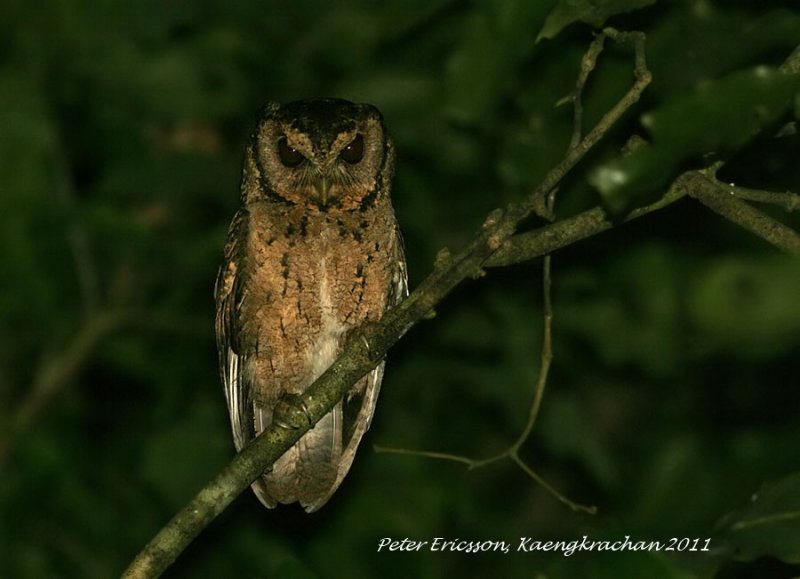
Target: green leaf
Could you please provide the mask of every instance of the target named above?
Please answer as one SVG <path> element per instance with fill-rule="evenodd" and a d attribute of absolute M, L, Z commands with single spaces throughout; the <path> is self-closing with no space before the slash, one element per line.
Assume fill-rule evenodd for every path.
<path fill-rule="evenodd" d="M 749 505 L 728 515 L 721 521 L 720 526 L 727 545 L 737 559 L 751 560 L 763 556 L 771 556 L 793 564 L 800 564 L 800 471 L 775 482 L 765 484 L 753 497 Z"/>
<path fill-rule="evenodd" d="M 663 18 L 659 18 L 655 27 L 647 33 L 647 61 L 654 77 L 647 93 L 666 99 L 673 95 L 679 94 L 703 81 L 716 78 L 757 63 L 772 62 L 776 56 L 789 54 L 796 44 L 800 27 L 800 14 L 782 9 L 770 10 L 763 14 L 744 12 L 731 6 L 705 3 L 701 9 L 666 11 Z M 731 34 L 730 30 L 738 30 L 736 35 Z M 703 46 L 702 50 L 695 49 L 699 45 Z"/>
<path fill-rule="evenodd" d="M 549 14 L 536 40 L 554 38 L 565 27 L 576 22 L 582 22 L 600 28 L 612 15 L 633 11 L 652 4 L 657 0 L 560 0 L 558 4 Z"/>
<path fill-rule="evenodd" d="M 694 283 L 687 293 L 688 319 L 706 351 L 725 351 L 741 357 L 753 359 L 790 353 L 795 348 L 800 331 L 800 304 L 797 299 L 797 289 L 800 285 L 800 262 L 787 256 L 776 255 L 772 257 L 730 257 L 703 264 L 699 271 L 693 276 Z"/>
<path fill-rule="evenodd" d="M 590 174 L 590 181 L 600 193 L 608 209 L 618 216 L 633 207 L 653 202 L 664 193 L 664 187 L 681 165 L 704 156 L 724 154 L 740 147 L 787 111 L 791 105 L 795 93 L 800 87 L 800 76 L 783 74 L 774 69 L 760 66 L 755 68 L 737 72 L 722 79 L 700 84 L 692 90 L 677 96 L 659 108 L 642 116 L 641 121 L 652 137 L 652 146 L 643 148 L 628 156 L 600 165 Z"/>
<path fill-rule="evenodd" d="M 530 2 L 526 0 L 496 0 L 483 4 L 469 17 L 458 45 L 447 60 L 444 81 L 446 96 L 445 109 L 450 117 L 460 122 L 471 123 L 497 112 L 497 104 L 513 84 L 515 67 L 534 50 L 533 33 L 544 18 L 549 2 Z"/>

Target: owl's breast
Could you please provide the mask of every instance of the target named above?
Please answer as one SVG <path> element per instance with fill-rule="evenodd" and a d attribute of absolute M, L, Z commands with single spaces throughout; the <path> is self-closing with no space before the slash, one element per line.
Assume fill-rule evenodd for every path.
<path fill-rule="evenodd" d="M 309 381 L 313 382 L 328 368 L 337 357 L 341 350 L 343 337 L 349 328 L 346 322 L 348 316 L 343 316 L 342 307 L 337 307 L 333 290 L 339 285 L 335 276 L 331 279 L 331 273 L 328 269 L 327 258 L 325 255 L 320 261 L 316 277 L 317 281 L 319 317 L 320 324 L 315 343 L 307 353 L 307 360 L 309 372 Z"/>
<path fill-rule="evenodd" d="M 251 357 L 255 382 L 264 385 L 263 391 L 271 397 L 274 385 L 285 391 L 301 392 L 330 366 L 343 349 L 348 331 L 368 320 L 378 320 L 386 308 L 387 291 L 391 278 L 384 255 L 389 248 L 389 240 L 378 240 L 345 227 L 342 221 L 322 217 L 318 219 L 279 219 L 262 207 L 254 206 L 251 210 L 251 218 L 245 298 L 242 304 L 241 319 L 255 356 Z"/>

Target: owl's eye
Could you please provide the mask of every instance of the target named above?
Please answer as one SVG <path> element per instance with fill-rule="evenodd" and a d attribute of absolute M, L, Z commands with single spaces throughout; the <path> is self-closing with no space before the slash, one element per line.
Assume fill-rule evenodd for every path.
<path fill-rule="evenodd" d="M 364 150 L 364 145 L 363 136 L 360 134 L 355 137 L 355 139 L 342 150 L 339 157 L 348 163 L 353 164 L 358 163 L 363 158 Z"/>
<path fill-rule="evenodd" d="M 300 165 L 304 160 L 304 156 L 296 149 L 288 145 L 286 137 L 281 137 L 278 141 L 278 152 L 281 162 L 287 167 L 291 168 Z"/>

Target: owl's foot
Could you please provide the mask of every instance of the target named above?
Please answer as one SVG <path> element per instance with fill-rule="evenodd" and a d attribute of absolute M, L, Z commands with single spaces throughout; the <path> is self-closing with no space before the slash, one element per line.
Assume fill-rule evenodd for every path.
<path fill-rule="evenodd" d="M 377 323 L 370 321 L 364 321 L 361 326 L 354 328 L 345 334 L 345 343 L 348 344 L 354 340 L 360 341 L 366 349 L 367 355 L 371 362 L 377 362 L 382 358 L 372 346 L 370 342 L 369 337 L 374 334 Z"/>
<path fill-rule="evenodd" d="M 309 426 L 313 425 L 312 418 L 307 406 L 300 395 L 295 394 L 283 393 L 277 400 L 273 413 L 273 423 L 280 427 L 290 430 L 296 430 L 306 425 L 301 424 L 304 418 Z"/>

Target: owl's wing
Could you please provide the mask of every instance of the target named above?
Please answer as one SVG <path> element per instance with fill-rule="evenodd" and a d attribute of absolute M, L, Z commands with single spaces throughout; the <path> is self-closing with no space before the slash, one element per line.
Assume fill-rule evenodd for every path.
<path fill-rule="evenodd" d="M 358 383 L 333 410 L 334 420 L 343 420 L 342 438 L 343 448 L 338 465 L 335 481 L 326 494 L 316 499 L 312 504 L 304 504 L 306 512 L 312 512 L 324 505 L 338 488 L 351 467 L 358 446 L 365 433 L 370 427 L 381 385 L 384 372 L 385 361 L 383 361 Z M 396 229 L 395 245 L 391 260 L 392 275 L 387 292 L 387 309 L 394 307 L 408 295 L 407 271 L 403 243 L 398 227 Z"/>
<path fill-rule="evenodd" d="M 397 305 L 408 296 L 408 283 L 407 270 L 403 239 L 398 226 L 396 226 L 395 247 L 393 258 L 394 263 L 392 283 L 389 289 L 387 305 L 389 309 Z"/>
<path fill-rule="evenodd" d="M 365 377 L 367 384 L 363 392 L 363 400 L 356 394 L 360 391 L 356 389 L 344 398 L 344 441 L 345 449 L 343 455 L 352 449 L 353 455 L 361 437 L 370 426 L 383 377 L 385 362 L 384 360 L 371 372 Z M 391 260 L 392 275 L 387 292 L 386 310 L 395 306 L 408 296 L 408 288 L 407 269 L 403 241 L 399 228 L 395 225 L 396 232 Z M 364 426 L 362 431 L 357 431 L 360 425 Z"/>
<path fill-rule="evenodd" d="M 235 216 L 229 228 L 223 263 L 219 270 L 215 286 L 216 314 L 216 334 L 221 376 L 230 416 L 234 440 L 237 451 L 241 450 L 255 435 L 253 421 L 247 415 L 251 413 L 252 403 L 248 385 L 243 376 L 246 359 L 238 343 L 238 316 L 243 298 L 244 276 L 244 248 L 247 238 L 249 215 L 246 208 L 242 208 Z"/>

